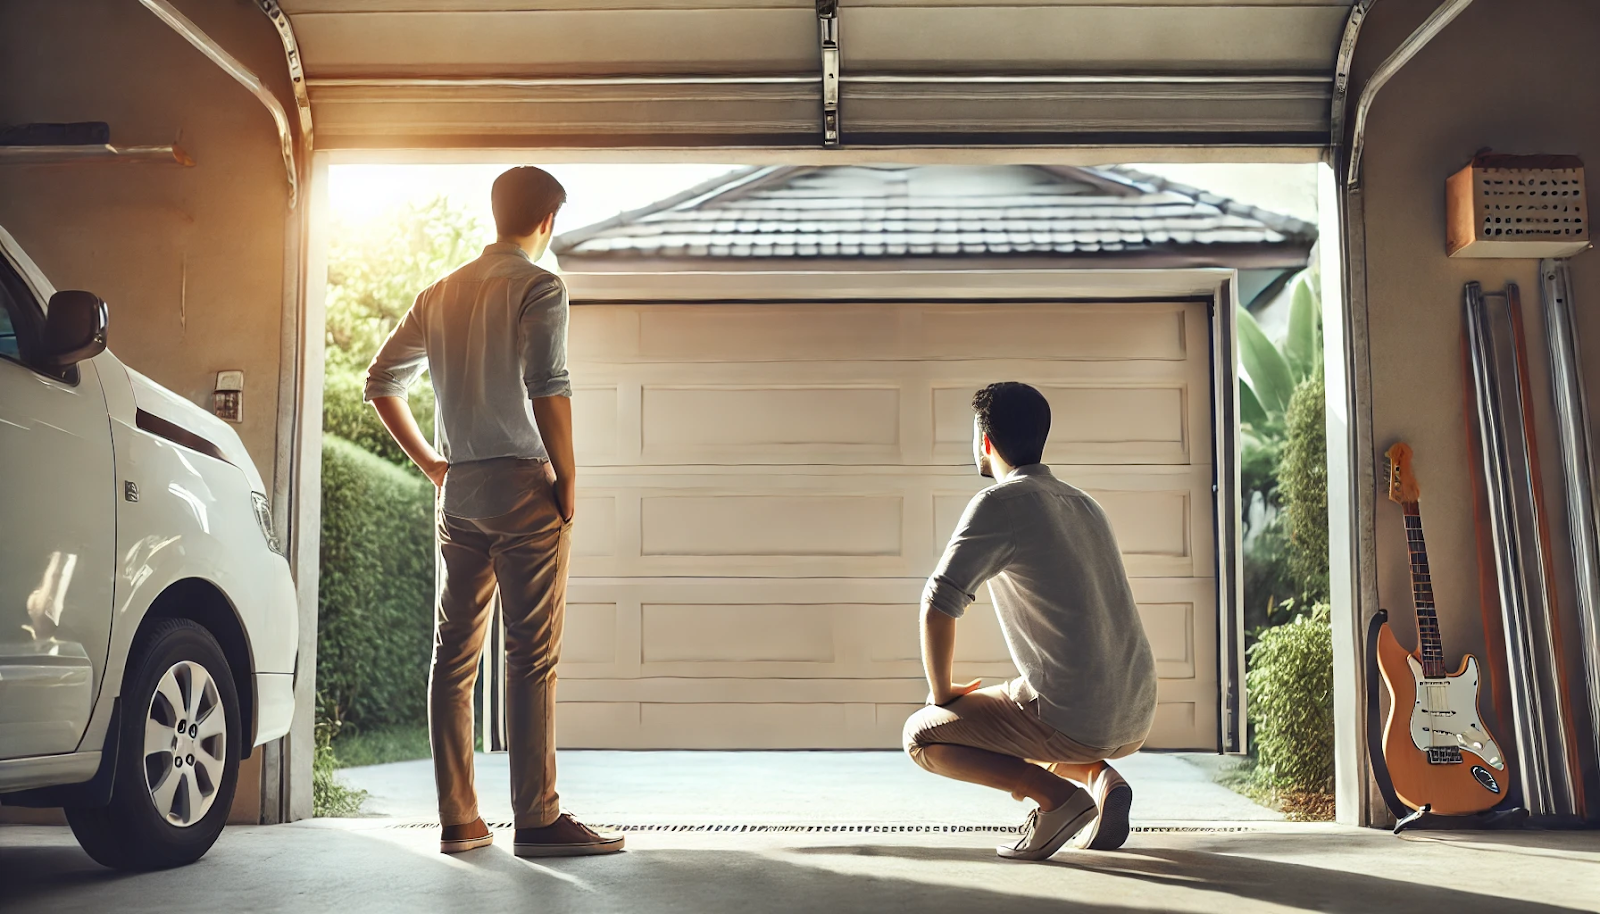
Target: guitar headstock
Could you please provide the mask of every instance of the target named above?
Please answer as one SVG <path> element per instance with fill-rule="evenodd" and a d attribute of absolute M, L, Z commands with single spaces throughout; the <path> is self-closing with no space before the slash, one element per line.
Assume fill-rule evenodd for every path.
<path fill-rule="evenodd" d="M 1409 445 L 1403 442 L 1396 442 L 1386 453 L 1388 468 L 1388 496 L 1390 500 L 1403 505 L 1420 502 L 1420 488 L 1412 471 L 1412 450 Z"/>

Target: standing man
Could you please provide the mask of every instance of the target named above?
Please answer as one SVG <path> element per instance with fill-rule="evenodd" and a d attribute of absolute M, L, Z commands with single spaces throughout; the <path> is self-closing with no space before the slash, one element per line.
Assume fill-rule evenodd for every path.
<path fill-rule="evenodd" d="M 1111 526 L 1102 508 L 1086 493 L 1055 478 L 1041 460 L 1050 425 L 1049 404 L 1036 388 L 1015 381 L 992 384 L 974 395 L 974 454 L 980 473 L 999 481 L 973 497 L 925 589 L 920 611 L 923 662 L 931 690 L 927 706 L 907 720 L 903 744 L 915 762 L 935 774 L 994 787 L 1037 802 L 1015 844 L 998 847 L 999 856 L 1043 861 L 1076 836 L 1075 846 L 1093 849 L 1119 848 L 1128 836 L 1132 788 L 1106 761 L 1134 753 L 1147 737 L 1153 721 L 1157 686 L 1153 656 L 1141 623 Z M 986 581 L 1019 677 L 1006 685 L 980 689 L 980 681 L 952 683 L 956 622 Z"/>
<path fill-rule="evenodd" d="M 477 259 L 425 289 L 377 354 L 368 372 L 365 394 L 396 441 L 440 490 L 437 520 L 442 569 L 429 688 L 429 727 L 441 824 L 441 852 L 454 853 L 491 844 L 492 835 L 478 814 L 473 765 L 473 694 L 493 596 L 498 586 L 506 628 L 508 724 L 517 856 L 588 855 L 622 850 L 623 836 L 597 833 L 560 811 L 555 783 L 554 709 L 575 499 L 571 387 L 566 365 L 568 302 L 563 281 L 533 264 L 547 248 L 567 192 L 549 173 L 520 166 L 498 176 L 490 194 L 498 239 Z M 424 440 L 406 402 L 406 390 L 427 366 L 437 398 L 437 451 Z"/>

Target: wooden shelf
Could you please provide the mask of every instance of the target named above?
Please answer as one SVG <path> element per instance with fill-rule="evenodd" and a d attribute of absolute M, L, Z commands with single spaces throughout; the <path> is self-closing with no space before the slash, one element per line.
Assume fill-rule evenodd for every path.
<path fill-rule="evenodd" d="M 18 146 L 0 146 L 0 165 L 50 165 L 73 164 L 134 163 L 164 164 L 191 167 L 196 163 L 182 148 L 175 145 L 159 146 L 115 146 L 106 145 Z"/>

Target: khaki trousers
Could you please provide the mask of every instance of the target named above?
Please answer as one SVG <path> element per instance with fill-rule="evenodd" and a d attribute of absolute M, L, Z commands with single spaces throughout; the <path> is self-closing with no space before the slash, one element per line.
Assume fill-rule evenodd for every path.
<path fill-rule="evenodd" d="M 1086 764 L 1125 757 L 1141 748 L 1143 740 L 1117 747 L 1094 747 L 1081 744 L 1047 724 L 1038 715 L 1035 701 L 1022 705 L 1013 696 L 1013 687 L 1009 684 L 976 690 L 943 706 L 926 706 L 909 717 L 903 731 L 903 746 L 913 760 L 927 771 L 947 776 L 924 751 L 928 745 L 951 744 L 981 749 L 1046 765 L 1054 763 Z"/>
<path fill-rule="evenodd" d="M 429 726 L 441 825 L 467 824 L 479 817 L 474 781 L 474 690 L 493 597 L 498 584 L 506 635 L 507 675 L 506 689 L 512 807 L 517 828 L 542 827 L 553 823 L 560 813 L 556 781 L 554 722 L 557 665 L 563 626 L 572 526 L 561 518 L 550 483 L 532 485 L 510 513 L 489 519 L 462 519 L 439 513 L 438 528 L 442 569 L 429 688 Z"/>

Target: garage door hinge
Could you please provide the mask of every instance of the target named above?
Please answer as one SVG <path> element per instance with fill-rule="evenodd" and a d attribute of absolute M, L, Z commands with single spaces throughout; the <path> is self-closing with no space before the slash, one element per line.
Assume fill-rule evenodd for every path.
<path fill-rule="evenodd" d="M 821 81 L 823 146 L 836 147 L 840 145 L 839 83 L 841 58 L 838 7 L 838 0 L 817 0 L 816 4 L 819 23 L 819 42 L 821 57 Z"/>

